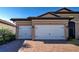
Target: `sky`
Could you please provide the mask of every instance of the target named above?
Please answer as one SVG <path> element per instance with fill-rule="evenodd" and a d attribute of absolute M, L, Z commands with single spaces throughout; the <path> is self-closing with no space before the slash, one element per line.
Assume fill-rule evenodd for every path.
<path fill-rule="evenodd" d="M 11 18 L 26 18 L 30 16 L 37 16 L 50 11 L 56 11 L 62 8 L 63 7 L 0 7 L 0 19 L 7 20 L 5 21 L 10 21 Z M 67 7 L 70 9 L 74 11 L 79 11 L 79 7 Z"/>

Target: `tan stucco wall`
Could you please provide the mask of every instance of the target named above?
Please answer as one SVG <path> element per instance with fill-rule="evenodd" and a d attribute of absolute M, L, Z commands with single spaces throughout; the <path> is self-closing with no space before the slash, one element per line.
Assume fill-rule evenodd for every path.
<path fill-rule="evenodd" d="M 16 27 L 11 26 L 3 23 L 0 23 L 0 28 L 3 29 L 1 28 L 7 29 L 14 33 L 14 35 L 16 31 Z"/>
<path fill-rule="evenodd" d="M 79 14 L 56 14 L 64 17 L 65 17 L 73 16 L 74 18 L 75 19 L 71 20 L 75 22 L 75 35 L 76 39 L 79 39 Z"/>
<path fill-rule="evenodd" d="M 74 22 L 76 23 L 75 26 L 76 33 L 74 34 L 76 34 L 76 38 L 79 39 L 79 21 Z"/>
<path fill-rule="evenodd" d="M 58 20 L 56 19 L 52 19 L 54 20 L 50 19 L 42 20 L 44 19 L 38 20 L 39 19 L 35 20 L 32 20 L 32 25 L 37 24 L 56 24 L 54 25 L 59 24 L 64 24 L 68 23 L 68 20 L 63 20 L 59 19 Z"/>
<path fill-rule="evenodd" d="M 16 21 L 16 25 L 19 26 L 23 26 L 26 25 L 24 26 L 28 25 L 32 25 L 32 22 L 30 21 Z"/>

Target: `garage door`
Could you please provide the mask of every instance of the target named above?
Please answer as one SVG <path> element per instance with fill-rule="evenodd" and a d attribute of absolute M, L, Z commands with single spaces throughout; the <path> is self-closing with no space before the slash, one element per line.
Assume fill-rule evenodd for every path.
<path fill-rule="evenodd" d="M 31 30 L 32 32 L 32 26 L 19 26 L 19 31 L 18 36 L 19 34 L 19 39 L 31 39 L 32 37 Z"/>
<path fill-rule="evenodd" d="M 64 25 L 35 25 L 35 39 L 39 39 L 43 40 L 41 39 L 48 40 L 61 40 L 59 39 L 63 40 L 65 39 L 65 37 L 64 32 L 65 34 L 64 29 Z"/>

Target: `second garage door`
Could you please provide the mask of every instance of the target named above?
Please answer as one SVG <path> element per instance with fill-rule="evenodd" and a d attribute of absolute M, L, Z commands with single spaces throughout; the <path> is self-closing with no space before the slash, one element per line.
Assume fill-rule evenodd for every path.
<path fill-rule="evenodd" d="M 65 34 L 64 29 L 64 25 L 35 25 L 35 39 L 37 39 L 44 40 L 42 39 L 47 40 L 65 40 L 65 37 L 64 32 Z"/>

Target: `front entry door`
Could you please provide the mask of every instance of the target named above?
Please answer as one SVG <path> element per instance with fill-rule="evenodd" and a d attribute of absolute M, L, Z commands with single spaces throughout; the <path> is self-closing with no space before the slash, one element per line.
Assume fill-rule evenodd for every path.
<path fill-rule="evenodd" d="M 69 23 L 69 38 L 75 38 L 75 22 L 71 21 Z"/>

